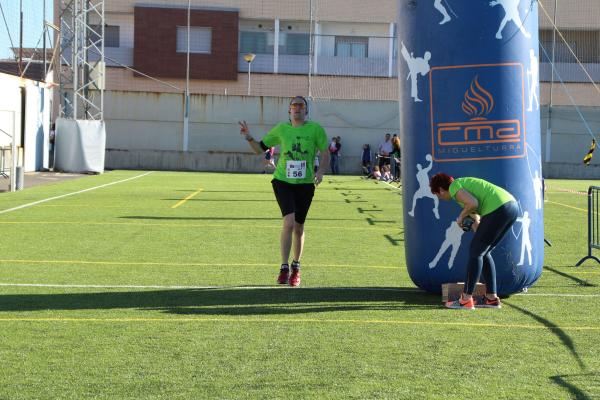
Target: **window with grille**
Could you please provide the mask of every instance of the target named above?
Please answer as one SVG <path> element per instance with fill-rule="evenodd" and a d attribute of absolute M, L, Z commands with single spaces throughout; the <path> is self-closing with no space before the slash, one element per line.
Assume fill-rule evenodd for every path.
<path fill-rule="evenodd" d="M 287 33 L 280 35 L 280 40 L 283 35 L 287 36 L 284 39 L 285 44 L 280 46 L 280 54 L 285 55 L 309 55 L 310 49 L 310 37 L 308 33 Z"/>
<path fill-rule="evenodd" d="M 240 31 L 240 53 L 268 54 L 267 45 L 267 32 L 262 32 Z"/>
<path fill-rule="evenodd" d="M 335 56 L 341 57 L 364 58 L 368 56 L 368 37 L 358 37 L 336 36 L 335 41 Z"/>
<path fill-rule="evenodd" d="M 189 48 L 190 53 L 211 54 L 212 28 L 208 27 L 195 27 L 190 27 Z M 188 28 L 187 26 L 177 26 L 177 53 L 186 53 L 188 44 L 187 42 Z"/>

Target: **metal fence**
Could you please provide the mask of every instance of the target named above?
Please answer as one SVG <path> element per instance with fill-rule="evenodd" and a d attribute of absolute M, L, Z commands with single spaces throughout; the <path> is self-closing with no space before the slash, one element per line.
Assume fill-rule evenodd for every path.
<path fill-rule="evenodd" d="M 585 260 L 591 259 L 600 263 L 600 259 L 592 254 L 593 249 L 600 250 L 600 186 L 590 186 L 588 190 L 588 214 L 587 219 L 588 227 L 588 254 L 579 261 L 575 266 L 580 266 Z"/>
<path fill-rule="evenodd" d="M 397 0 L 147 0 L 143 2 L 129 0 L 0 0 L 0 70 L 22 73 L 25 65 L 32 71 L 41 64 L 41 78 L 62 84 L 65 93 L 60 102 L 62 112 L 73 115 L 76 102 L 67 90 L 75 84 L 83 101 L 78 114 L 86 118 L 101 114 L 102 88 L 112 93 L 167 93 L 181 96 L 181 111 L 185 118 L 200 110 L 189 106 L 191 96 L 216 95 L 288 97 L 300 93 L 316 101 L 345 100 L 372 101 L 398 101 L 398 61 L 396 34 Z M 573 132 L 594 136 L 600 125 L 600 118 L 594 108 L 600 104 L 600 0 L 537 0 L 539 14 L 541 105 L 542 118 L 552 119 L 547 131 L 562 129 L 554 143 Z M 235 64 L 234 75 L 227 79 L 210 79 L 199 77 L 194 61 L 204 53 L 223 49 L 210 47 L 221 39 L 221 33 L 204 30 L 197 14 L 204 10 L 236 13 L 235 24 L 229 28 L 237 37 L 232 59 Z M 149 26 L 135 17 L 141 7 L 157 7 L 163 10 L 178 10 L 177 30 L 150 41 L 139 32 L 144 29 L 157 32 L 173 22 L 166 16 Z M 52 58 L 59 43 L 62 49 L 60 61 L 55 57 L 54 70 L 62 72 L 46 76 L 43 58 Z M 433 12 L 440 11 L 440 19 L 445 18 L 441 8 L 450 9 L 461 0 L 445 0 L 431 5 Z M 141 60 L 159 58 L 160 71 L 144 69 Z M 88 13 L 73 15 L 74 3 L 89 7 Z M 87 27 L 75 35 L 76 20 Z M 520 0 L 520 5 L 523 10 L 534 0 Z M 78 59 L 72 51 L 77 42 Z M 174 50 L 165 57 L 166 48 Z M 56 28 L 60 28 L 60 41 L 57 35 Z M 40 1 L 46 9 L 40 12 Z M 74 68 L 80 69 L 75 77 Z"/>

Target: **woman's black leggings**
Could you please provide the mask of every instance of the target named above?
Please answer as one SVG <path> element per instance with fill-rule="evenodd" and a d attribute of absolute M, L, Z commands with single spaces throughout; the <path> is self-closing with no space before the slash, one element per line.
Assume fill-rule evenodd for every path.
<path fill-rule="evenodd" d="M 495 263 L 490 253 L 505 235 L 515 221 L 518 215 L 518 205 L 514 200 L 504 204 L 489 214 L 482 217 L 478 228 L 470 245 L 469 258 L 467 269 L 467 279 L 465 289 L 465 293 L 469 295 L 473 294 L 476 284 L 479 281 L 482 271 L 484 276 L 488 293 L 497 293 L 496 274 Z"/>

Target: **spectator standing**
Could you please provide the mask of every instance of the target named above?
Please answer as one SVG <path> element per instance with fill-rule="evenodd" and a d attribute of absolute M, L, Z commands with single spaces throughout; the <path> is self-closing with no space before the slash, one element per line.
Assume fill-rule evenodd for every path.
<path fill-rule="evenodd" d="M 339 160 L 341 145 L 341 140 L 340 136 L 338 136 L 333 138 L 331 143 L 329 147 L 330 159 L 330 166 L 332 175 L 339 175 Z"/>
<path fill-rule="evenodd" d="M 372 172 L 371 167 L 371 161 L 372 163 L 370 145 L 368 144 L 364 144 L 363 146 L 361 158 L 362 167 L 363 173 L 365 176 L 369 176 Z"/>
<path fill-rule="evenodd" d="M 378 164 L 380 168 L 384 165 L 390 163 L 390 155 L 393 150 L 391 139 L 391 135 L 387 132 L 383 141 L 379 144 L 378 151 L 379 160 Z"/>
<path fill-rule="evenodd" d="M 390 157 L 392 168 L 393 182 L 400 182 L 400 167 L 401 157 L 400 138 L 395 134 L 392 139 L 392 152 L 390 153 Z"/>

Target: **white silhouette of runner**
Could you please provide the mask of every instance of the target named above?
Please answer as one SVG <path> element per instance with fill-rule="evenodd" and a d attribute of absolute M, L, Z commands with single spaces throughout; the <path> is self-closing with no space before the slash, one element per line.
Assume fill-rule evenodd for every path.
<path fill-rule="evenodd" d="M 433 164 L 431 155 L 427 154 L 425 157 L 428 162 L 429 160 L 429 167 L 423 168 L 420 163 L 417 166 L 417 173 L 416 178 L 418 182 L 419 186 L 418 190 L 413 195 L 412 209 L 408 212 L 409 216 L 414 217 L 414 213 L 417 201 L 418 200 L 425 197 L 434 199 L 434 207 L 433 212 L 436 219 L 439 219 L 439 215 L 438 208 L 439 202 L 438 197 L 431 193 L 429 185 L 429 178 L 428 174 L 431 169 Z"/>
<path fill-rule="evenodd" d="M 499 4 L 504 9 L 505 15 L 495 36 L 497 40 L 498 39 L 502 39 L 502 31 L 507 23 L 507 22 L 511 21 L 516 24 L 519 29 L 526 38 L 531 38 L 531 36 L 525 29 L 519 13 L 519 6 L 520 0 L 494 0 L 489 3 L 490 6 L 493 7 Z"/>
<path fill-rule="evenodd" d="M 542 208 L 543 200 L 543 182 L 539 175 L 539 173 L 536 169 L 535 173 L 535 177 L 533 179 L 532 183 L 535 196 L 535 208 L 538 210 Z"/>
<path fill-rule="evenodd" d="M 442 3 L 442 0 L 434 0 L 434 5 L 435 9 L 439 11 L 443 16 L 443 20 L 438 23 L 442 25 L 452 20 L 446 9 Z"/>
<path fill-rule="evenodd" d="M 434 268 L 438 263 L 440 259 L 449 247 L 452 247 L 450 257 L 448 263 L 448 269 L 451 269 L 458 251 L 461 244 L 461 239 L 464 232 L 460 226 L 455 222 L 457 221 L 452 221 L 449 226 L 446 230 L 446 234 L 445 239 L 442 244 L 438 252 L 433 260 L 429 264 L 430 269 Z"/>
<path fill-rule="evenodd" d="M 531 221 L 528 215 L 528 211 L 524 211 L 523 217 L 517 218 L 517 222 L 520 222 L 522 225 L 522 240 L 520 260 L 517 266 L 521 266 L 524 265 L 524 260 L 525 252 L 527 249 L 528 265 L 531 265 L 531 253 L 532 247 L 530 239 L 529 230 L 530 225 Z"/>
<path fill-rule="evenodd" d="M 431 53 L 428 51 L 425 52 L 423 57 L 414 57 L 411 51 L 410 55 L 403 42 L 402 45 L 401 53 L 407 64 L 409 69 L 409 73 L 406 80 L 411 79 L 411 96 L 415 102 L 419 102 L 423 101 L 418 97 L 418 86 L 417 82 L 419 74 L 423 76 L 427 75 L 430 69 L 429 62 L 431 58 Z"/>
<path fill-rule="evenodd" d="M 538 60 L 535 56 L 535 53 L 533 49 L 530 49 L 530 69 L 527 70 L 527 74 L 529 79 L 529 106 L 527 111 L 533 111 L 533 101 L 535 98 L 536 106 L 536 110 L 539 110 L 539 101 L 537 91 L 539 83 L 539 67 Z"/>

